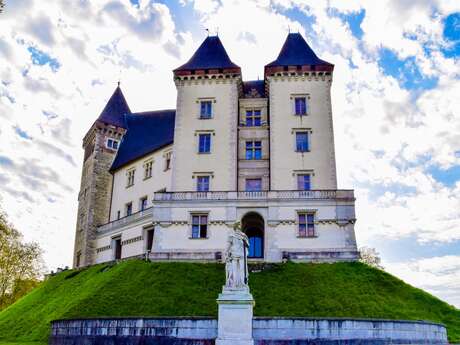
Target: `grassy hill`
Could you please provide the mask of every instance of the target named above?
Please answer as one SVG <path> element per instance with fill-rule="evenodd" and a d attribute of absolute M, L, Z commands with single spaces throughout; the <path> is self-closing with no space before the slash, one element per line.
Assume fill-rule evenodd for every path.
<path fill-rule="evenodd" d="M 0 344 L 8 342 L 43 342 L 47 340 L 50 320 L 63 318 L 118 316 L 217 316 L 216 298 L 224 282 L 224 266 L 219 264 L 173 263 L 151 263 L 133 259 L 116 265 L 99 265 L 80 271 L 66 271 L 47 280 L 29 294 L 0 313 Z M 298 316 L 363 317 L 420 320 L 428 320 L 447 324 L 450 341 L 460 341 L 460 311 L 425 292 L 410 286 L 387 273 L 359 263 L 313 264 L 302 264 L 287 263 L 272 266 L 268 269 L 250 275 L 250 288 L 256 301 L 255 316 Z"/>

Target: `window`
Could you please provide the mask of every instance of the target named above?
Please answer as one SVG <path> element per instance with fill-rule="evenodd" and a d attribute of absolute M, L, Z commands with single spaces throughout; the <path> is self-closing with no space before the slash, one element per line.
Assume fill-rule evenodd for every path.
<path fill-rule="evenodd" d="M 78 251 L 76 257 L 76 266 L 77 268 L 80 267 L 81 261 L 81 251 Z"/>
<path fill-rule="evenodd" d="M 199 153 L 210 153 L 211 141 L 211 134 L 207 133 L 203 134 L 199 134 Z"/>
<path fill-rule="evenodd" d="M 299 235 L 301 237 L 314 237 L 315 235 L 314 220 L 314 214 L 312 213 L 299 213 L 298 217 Z"/>
<path fill-rule="evenodd" d="M 117 212 L 117 220 L 121 218 L 121 212 L 119 209 Z"/>
<path fill-rule="evenodd" d="M 108 139 L 106 144 L 107 148 L 114 149 L 114 150 L 118 149 L 119 142 L 117 140 L 109 138 L 110 139 Z"/>
<path fill-rule="evenodd" d="M 309 150 L 308 132 L 296 132 L 296 151 L 299 152 L 308 152 Z"/>
<path fill-rule="evenodd" d="M 297 186 L 298 190 L 306 191 L 307 190 L 311 190 L 311 175 L 309 174 L 300 174 L 298 175 L 297 176 Z"/>
<path fill-rule="evenodd" d="M 165 168 L 164 170 L 166 171 L 170 169 L 171 167 L 171 160 L 172 152 L 168 152 L 164 154 L 165 158 Z"/>
<path fill-rule="evenodd" d="M 246 126 L 250 127 L 255 126 L 261 126 L 261 110 L 247 110 L 246 113 Z"/>
<path fill-rule="evenodd" d="M 147 207 L 148 199 L 146 195 L 145 197 L 141 198 L 140 201 L 140 210 L 142 211 L 146 209 Z"/>
<path fill-rule="evenodd" d="M 144 179 L 148 179 L 148 178 L 152 177 L 153 163 L 153 161 L 149 161 L 144 164 Z"/>
<path fill-rule="evenodd" d="M 206 238 L 207 236 L 207 231 L 208 215 L 192 215 L 192 238 Z"/>
<path fill-rule="evenodd" d="M 260 160 L 262 157 L 262 148 L 261 141 L 247 141 L 246 144 L 246 159 L 249 160 Z"/>
<path fill-rule="evenodd" d="M 262 189 L 262 179 L 258 178 L 256 179 L 246 179 L 246 191 L 252 192 L 261 191 Z"/>
<path fill-rule="evenodd" d="M 128 171 L 127 174 L 127 187 L 133 186 L 134 185 L 135 173 L 135 169 Z"/>
<path fill-rule="evenodd" d="M 209 185 L 210 177 L 208 176 L 198 176 L 197 179 L 197 191 L 200 192 L 205 192 L 209 191 Z"/>
<path fill-rule="evenodd" d="M 208 119 L 212 118 L 212 102 L 211 100 L 207 100 L 205 101 L 201 101 L 200 104 L 200 118 L 203 119 Z"/>
<path fill-rule="evenodd" d="M 132 213 L 132 202 L 128 203 L 125 206 L 125 212 L 126 216 L 130 216 Z"/>
<path fill-rule="evenodd" d="M 306 97 L 295 97 L 294 101 L 295 105 L 295 115 L 301 116 L 303 115 L 307 115 L 307 104 Z"/>

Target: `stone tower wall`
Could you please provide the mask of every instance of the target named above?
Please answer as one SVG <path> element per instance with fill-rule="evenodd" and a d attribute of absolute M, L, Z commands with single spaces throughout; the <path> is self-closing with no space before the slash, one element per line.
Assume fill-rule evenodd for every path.
<path fill-rule="evenodd" d="M 81 267 L 93 264 L 95 259 L 95 247 L 96 231 L 98 226 L 108 222 L 109 218 L 112 187 L 112 175 L 109 170 L 114 159 L 117 151 L 107 148 L 106 143 L 108 138 L 116 139 L 120 141 L 125 131 L 124 129 L 104 124 L 97 121 L 91 128 L 83 141 L 83 146 L 85 153 L 82 171 L 82 175 L 79 198 L 74 252 L 73 267 Z"/>

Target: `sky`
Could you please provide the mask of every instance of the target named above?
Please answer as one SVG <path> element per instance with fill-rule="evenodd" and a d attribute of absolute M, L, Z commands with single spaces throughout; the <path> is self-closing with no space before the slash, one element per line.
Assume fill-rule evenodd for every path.
<path fill-rule="evenodd" d="M 335 64 L 332 98 L 339 189 L 355 188 L 357 221 L 355 229 L 359 246 L 375 247 L 386 270 L 413 285 L 424 289 L 460 308 L 460 2 L 456 0 L 349 0 L 345 1 L 289 0 L 97 0 L 5 0 L 4 13 L 0 13 L 0 206 L 28 241 L 38 241 L 44 250 L 44 259 L 49 270 L 71 265 L 83 151 L 82 138 L 100 113 L 119 81 L 131 110 L 137 112 L 175 107 L 176 93 L 171 71 L 187 61 L 209 32 L 219 35 L 232 60 L 241 66 L 244 80 L 263 78 L 263 66 L 276 58 L 288 32 L 300 32 L 320 58 Z"/>

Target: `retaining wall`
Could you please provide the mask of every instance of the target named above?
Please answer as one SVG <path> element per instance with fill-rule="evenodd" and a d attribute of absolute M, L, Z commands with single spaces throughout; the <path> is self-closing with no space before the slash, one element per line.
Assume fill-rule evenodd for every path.
<path fill-rule="evenodd" d="M 253 318 L 253 335 L 255 345 L 418 345 L 448 345 L 446 328 L 442 324 L 420 321 L 364 319 L 304 318 Z M 209 318 L 122 318 L 118 319 L 100 319 L 58 320 L 53 322 L 49 344 L 54 345 L 214 345 L 217 334 L 217 320 Z"/>

